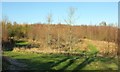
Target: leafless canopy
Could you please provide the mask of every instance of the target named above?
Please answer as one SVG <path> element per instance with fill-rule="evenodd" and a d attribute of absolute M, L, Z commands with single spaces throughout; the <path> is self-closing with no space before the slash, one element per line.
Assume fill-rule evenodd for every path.
<path fill-rule="evenodd" d="M 50 24 L 52 23 L 52 13 L 49 13 L 46 18 L 47 18 L 47 23 Z"/>
<path fill-rule="evenodd" d="M 70 7 L 68 11 L 68 19 L 65 20 L 66 23 L 71 25 L 72 24 L 75 22 L 75 16 L 76 8 L 72 7 Z"/>

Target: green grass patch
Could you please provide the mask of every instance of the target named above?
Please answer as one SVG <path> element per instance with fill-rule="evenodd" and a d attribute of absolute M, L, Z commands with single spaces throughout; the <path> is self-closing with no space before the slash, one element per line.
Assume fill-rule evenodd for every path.
<path fill-rule="evenodd" d="M 76 59 L 73 64 L 72 64 L 65 70 L 73 70 L 85 60 L 84 58 L 78 58 L 80 59 Z"/>
<path fill-rule="evenodd" d="M 117 70 L 118 68 L 117 64 L 115 63 L 116 61 L 116 59 L 111 59 L 101 58 L 97 58 L 96 56 L 95 60 L 91 60 L 91 61 L 89 60 L 93 58 L 89 57 L 91 58 L 86 58 L 78 56 L 68 56 L 61 54 L 45 54 L 43 53 L 39 54 L 35 53 L 19 52 L 6 51 L 3 55 L 8 56 L 19 61 L 20 62 L 21 62 L 27 65 L 27 68 L 30 70 L 52 70 L 50 69 L 55 70 L 76 70 L 74 69 L 81 70 L 110 70 L 108 69 L 113 70 Z M 77 58 L 78 57 L 80 58 Z"/>
<path fill-rule="evenodd" d="M 14 44 L 19 45 L 28 45 L 30 43 L 28 42 L 18 42 L 17 44 L 17 42 Z"/>
<path fill-rule="evenodd" d="M 98 52 L 97 47 L 92 44 L 88 44 L 89 51 L 86 53 L 94 54 Z"/>

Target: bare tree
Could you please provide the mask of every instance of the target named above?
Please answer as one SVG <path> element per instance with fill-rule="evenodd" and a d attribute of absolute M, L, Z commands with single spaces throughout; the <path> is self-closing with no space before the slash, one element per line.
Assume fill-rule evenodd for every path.
<path fill-rule="evenodd" d="M 60 32 L 59 34 L 60 29 L 59 31 L 59 26 L 57 26 L 57 45 L 58 51 L 59 53 L 60 45 Z M 58 19 L 58 24 L 61 24 L 61 22 L 59 18 Z"/>
<path fill-rule="evenodd" d="M 50 30 L 51 30 L 52 18 L 52 13 L 50 13 L 46 16 L 47 22 L 47 38 L 46 42 L 47 40 L 47 45 L 50 44 L 51 38 L 51 34 Z"/>
<path fill-rule="evenodd" d="M 108 36 L 107 34 L 108 38 L 108 48 L 107 55 L 109 55 L 110 47 L 110 43 L 109 45 L 110 41 L 110 26 L 108 26 Z"/>
<path fill-rule="evenodd" d="M 71 52 L 73 44 L 72 35 L 72 30 L 71 26 L 75 23 L 75 13 L 76 9 L 74 7 L 70 7 L 69 10 L 68 17 L 69 18 L 64 21 L 68 24 L 69 29 L 68 27 L 69 31 L 69 42 L 68 40 L 70 50 Z"/>

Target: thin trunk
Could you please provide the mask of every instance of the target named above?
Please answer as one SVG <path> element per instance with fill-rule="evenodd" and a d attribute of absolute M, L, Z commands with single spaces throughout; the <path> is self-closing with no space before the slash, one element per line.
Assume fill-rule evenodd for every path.
<path fill-rule="evenodd" d="M 109 33 L 110 27 L 109 25 L 108 30 L 108 46 L 107 55 L 109 55 L 109 46 L 110 48 L 109 43 L 109 38 L 110 40 L 109 36 L 110 32 Z"/>
<path fill-rule="evenodd" d="M 59 31 L 58 31 L 58 35 L 57 38 L 59 38 L 57 39 L 57 47 L 58 47 L 58 50 L 59 50 L 60 47 L 60 36 L 59 36 Z M 58 51 L 59 52 L 59 51 Z"/>

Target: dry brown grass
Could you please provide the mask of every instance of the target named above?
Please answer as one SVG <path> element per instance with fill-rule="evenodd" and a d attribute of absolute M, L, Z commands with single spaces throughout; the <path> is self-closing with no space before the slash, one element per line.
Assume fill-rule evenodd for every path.
<path fill-rule="evenodd" d="M 88 46 L 89 44 L 93 44 L 97 49 L 98 50 L 100 55 L 105 56 L 108 51 L 109 53 L 109 55 L 114 56 L 117 54 L 117 45 L 115 43 L 111 42 L 107 43 L 109 42 L 104 41 L 100 41 L 87 39 L 81 39 L 82 41 L 75 44 L 72 49 L 72 53 L 76 52 L 76 53 L 80 51 L 88 51 L 89 50 Z M 32 48 L 28 49 L 22 48 L 14 48 L 13 52 L 14 51 L 24 51 L 22 52 L 26 51 L 28 52 L 32 52 L 35 53 L 33 52 L 40 53 L 65 53 L 69 51 L 69 50 L 70 49 L 63 47 L 65 48 L 55 48 L 56 46 L 55 45 L 47 46 L 43 45 L 42 47 L 38 48 Z M 34 43 L 40 43 L 41 45 L 41 42 L 37 42 L 37 41 Z M 64 51 L 67 49 L 68 51 Z M 109 48 L 108 46 L 109 44 Z"/>
<path fill-rule="evenodd" d="M 116 55 L 117 53 L 117 48 L 118 50 L 117 44 L 113 42 L 101 41 L 95 40 L 91 40 L 85 39 L 84 41 L 88 43 L 90 43 L 96 46 L 96 47 L 99 51 L 99 53 L 104 55 L 104 54 L 108 52 L 110 55 Z"/>

